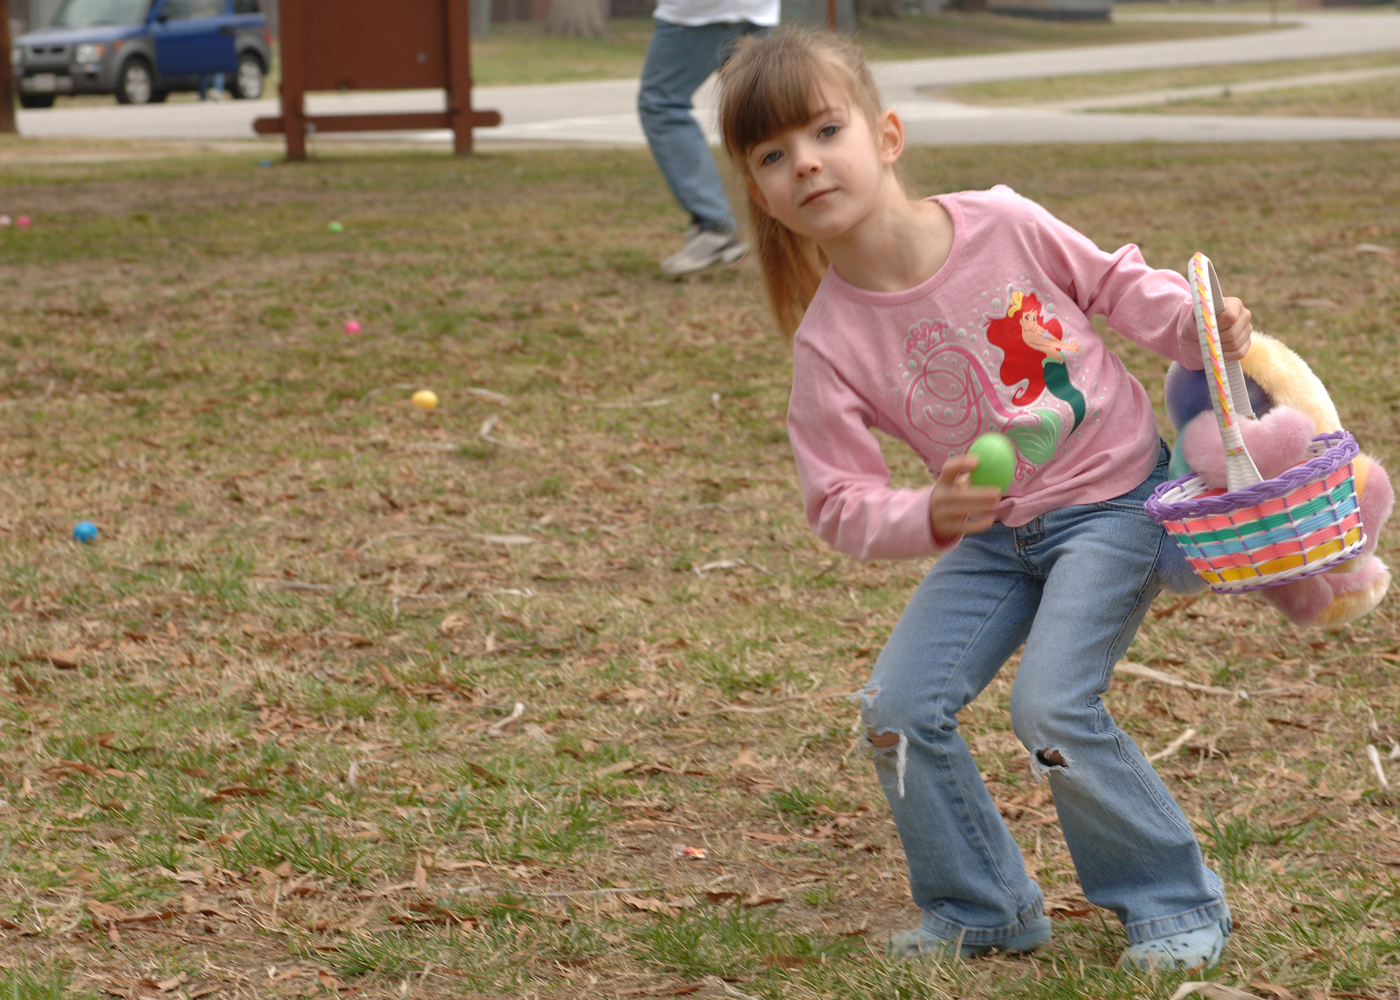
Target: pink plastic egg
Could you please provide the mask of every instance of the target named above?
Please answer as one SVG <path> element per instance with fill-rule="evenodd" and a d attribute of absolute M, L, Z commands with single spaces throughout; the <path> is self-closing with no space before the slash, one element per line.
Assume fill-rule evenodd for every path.
<path fill-rule="evenodd" d="M 361 332 L 362 328 L 359 322 L 352 320 L 345 323 L 345 332 L 348 334 L 357 334 Z"/>
<path fill-rule="evenodd" d="M 16 225 L 22 228 L 28 228 L 33 223 L 29 216 L 20 215 L 16 220 Z"/>

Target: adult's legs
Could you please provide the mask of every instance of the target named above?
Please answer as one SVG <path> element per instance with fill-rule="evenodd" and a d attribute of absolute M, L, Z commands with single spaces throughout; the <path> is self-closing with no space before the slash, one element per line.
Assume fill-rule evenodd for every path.
<path fill-rule="evenodd" d="M 1021 853 L 995 806 L 959 730 L 956 714 L 984 688 L 1028 634 L 1040 596 L 1040 582 L 1028 573 L 1014 548 L 1012 529 L 999 524 L 980 535 L 967 538 L 939 560 L 916 591 L 875 664 L 870 684 L 862 694 L 862 719 L 875 756 L 877 774 L 892 810 L 907 858 L 913 899 L 923 909 L 921 928 L 938 937 L 972 946 L 1001 945 L 1042 915 L 1043 895 L 1026 873 Z"/>
<path fill-rule="evenodd" d="M 1220 881 L 1205 865 L 1191 825 L 1131 738 L 1114 723 L 1102 701 L 1116 663 L 1124 654 L 1160 587 L 1155 568 L 1161 546 L 1170 544 L 1163 531 L 1140 511 L 1154 479 L 1136 492 L 1108 503 L 1065 508 L 1016 530 L 1021 552 L 1046 575 L 1040 606 L 1023 651 L 1011 699 L 1012 725 L 1031 755 L 1031 768 L 1049 779 L 1061 825 L 1087 899 L 1117 913 L 1131 942 L 1138 943 L 1205 927 L 1229 918 Z"/>
<path fill-rule="evenodd" d="M 693 115 L 692 95 L 726 59 L 734 43 L 742 36 L 768 30 L 747 22 L 684 26 L 656 19 L 642 74 L 638 102 L 639 117 L 654 157 L 673 194 L 690 215 L 692 223 L 702 231 L 733 233 L 736 225 L 707 138 Z"/>

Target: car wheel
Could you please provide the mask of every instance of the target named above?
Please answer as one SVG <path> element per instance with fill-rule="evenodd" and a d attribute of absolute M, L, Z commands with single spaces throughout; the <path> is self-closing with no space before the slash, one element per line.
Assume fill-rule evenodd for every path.
<path fill-rule="evenodd" d="M 52 94 L 27 94 L 21 93 L 19 96 L 19 102 L 21 107 L 27 109 L 39 109 L 50 108 L 54 105 L 56 97 Z"/>
<path fill-rule="evenodd" d="M 264 71 L 260 60 L 249 52 L 240 56 L 237 70 L 231 83 L 230 90 L 234 97 L 240 99 L 257 99 L 262 96 L 264 87 Z"/>
<path fill-rule="evenodd" d="M 151 102 L 156 92 L 154 85 L 150 66 L 144 59 L 131 58 L 122 66 L 118 76 L 116 91 L 116 99 L 120 104 L 145 104 Z"/>

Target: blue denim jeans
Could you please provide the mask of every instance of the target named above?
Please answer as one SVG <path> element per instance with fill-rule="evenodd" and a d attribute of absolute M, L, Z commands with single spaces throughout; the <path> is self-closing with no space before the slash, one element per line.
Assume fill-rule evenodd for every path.
<path fill-rule="evenodd" d="M 769 29 L 746 22 L 684 26 L 656 19 L 641 76 L 638 109 L 643 129 L 655 160 L 677 200 L 690 214 L 692 223 L 707 231 L 733 232 L 736 224 L 707 139 L 692 113 L 694 92 L 726 61 L 735 41 L 748 34 L 765 34 Z"/>
<path fill-rule="evenodd" d="M 924 578 L 880 655 L 863 698 L 862 718 L 907 857 L 913 898 L 923 911 L 921 927 L 938 936 L 976 945 L 1004 942 L 1042 912 L 1043 897 L 991 798 L 958 727 L 957 714 L 994 678 L 1008 657 L 1025 643 L 1010 699 L 1011 721 L 1037 779 L 1048 777 L 1059 819 L 1087 900 L 1115 912 L 1133 943 L 1208 926 L 1227 914 L 1221 880 L 1206 866 L 1189 822 L 1131 738 L 1116 726 L 1100 698 L 1160 587 L 1155 566 L 1169 538 L 1143 511 L 1143 502 L 1165 477 L 1170 454 L 1163 444 L 1157 468 L 1141 486 L 1110 501 L 1059 509 L 1015 529 L 998 523 L 982 534 L 966 537 Z"/>

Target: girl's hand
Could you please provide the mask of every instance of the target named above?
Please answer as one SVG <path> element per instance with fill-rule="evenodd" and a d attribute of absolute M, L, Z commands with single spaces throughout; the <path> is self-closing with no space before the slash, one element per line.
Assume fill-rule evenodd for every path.
<path fill-rule="evenodd" d="M 1249 350 L 1252 332 L 1251 315 L 1239 298 L 1225 296 L 1223 300 L 1224 308 L 1217 318 L 1223 355 L 1227 361 L 1240 361 Z"/>
<path fill-rule="evenodd" d="M 1001 499 L 1001 491 L 994 486 L 983 487 L 971 485 L 970 474 L 980 461 L 976 456 L 963 455 L 950 458 L 942 468 L 931 492 L 929 504 L 930 521 L 935 541 L 941 545 L 950 544 L 962 535 L 981 533 L 994 523 L 993 512 Z"/>

